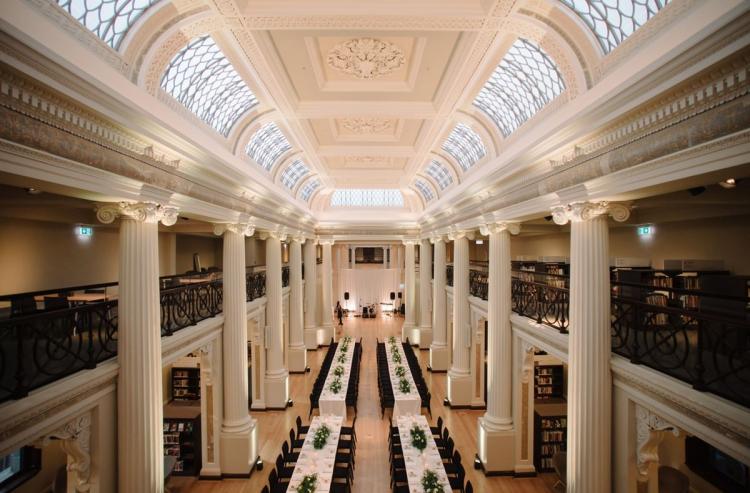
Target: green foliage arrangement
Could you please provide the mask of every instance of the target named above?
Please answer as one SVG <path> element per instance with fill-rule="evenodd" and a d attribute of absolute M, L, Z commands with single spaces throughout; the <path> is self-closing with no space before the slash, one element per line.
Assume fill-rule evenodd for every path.
<path fill-rule="evenodd" d="M 339 365 L 335 367 L 333 371 L 333 374 L 338 377 L 342 376 L 344 373 L 344 367 L 340 365 Z"/>
<path fill-rule="evenodd" d="M 339 377 L 337 377 L 330 383 L 329 388 L 334 394 L 338 394 L 340 391 L 342 387 L 342 385 L 341 381 Z"/>
<path fill-rule="evenodd" d="M 399 390 L 403 393 L 409 393 L 410 391 L 410 384 L 407 379 L 403 378 L 401 378 L 399 382 Z"/>
<path fill-rule="evenodd" d="M 297 493 L 313 493 L 316 491 L 317 479 L 317 474 L 313 474 L 304 476 L 301 482 L 296 488 Z"/>
<path fill-rule="evenodd" d="M 442 485 L 440 485 L 438 477 L 436 473 L 429 469 L 424 472 L 421 482 L 422 487 L 425 493 L 441 493 L 444 491 Z"/>
<path fill-rule="evenodd" d="M 410 429 L 411 441 L 411 445 L 422 453 L 427 446 L 427 440 L 426 436 L 424 432 L 421 428 L 415 425 Z"/>
<path fill-rule="evenodd" d="M 398 366 L 397 368 L 396 366 L 395 372 L 398 377 L 404 377 L 406 373 L 406 369 L 402 366 Z"/>
<path fill-rule="evenodd" d="M 325 425 L 321 425 L 315 433 L 313 439 L 313 445 L 315 449 L 320 450 L 326 445 L 328 437 L 330 436 L 331 430 Z"/>

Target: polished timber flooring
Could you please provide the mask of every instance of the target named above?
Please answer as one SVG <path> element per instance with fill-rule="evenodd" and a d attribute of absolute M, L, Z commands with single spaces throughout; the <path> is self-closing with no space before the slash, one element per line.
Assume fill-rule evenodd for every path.
<path fill-rule="evenodd" d="M 375 353 L 376 338 L 382 340 L 391 335 L 400 336 L 403 318 L 385 316 L 374 319 L 346 318 L 342 334 L 364 339 L 356 428 L 358 437 L 353 493 L 388 493 L 390 482 L 387 444 L 388 410 L 385 418 L 381 419 L 377 387 Z M 173 493 L 259 493 L 266 483 L 276 457 L 280 453 L 282 444 L 287 438 L 298 414 L 306 424 L 309 407 L 309 393 L 327 348 L 322 348 L 315 352 L 308 352 L 309 373 L 290 375 L 290 389 L 295 406 L 283 411 L 253 412 L 258 422 L 260 455 L 265 464 L 262 471 L 254 470 L 249 479 L 226 479 L 222 481 L 198 481 L 192 478 L 172 478 L 168 485 Z M 452 410 L 442 405 L 446 390 L 446 374 L 426 372 L 428 351 L 417 351 L 432 397 L 433 426 L 438 416 L 442 416 L 461 454 L 467 473 L 467 479 L 471 481 L 475 492 L 493 492 L 546 493 L 555 491 L 552 486 L 556 478 L 546 473 L 535 478 L 486 477 L 472 467 L 477 441 L 477 419 L 485 412 L 478 410 Z M 353 415 L 353 409 L 349 409 L 349 423 Z"/>

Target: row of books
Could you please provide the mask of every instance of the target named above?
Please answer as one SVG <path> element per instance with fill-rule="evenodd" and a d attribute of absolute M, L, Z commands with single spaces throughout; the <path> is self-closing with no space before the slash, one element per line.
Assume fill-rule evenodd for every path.
<path fill-rule="evenodd" d="M 540 449 L 541 455 L 542 453 L 543 458 L 550 457 L 556 452 L 564 448 L 562 443 L 558 443 L 556 444 L 545 444 L 541 445 Z"/>
<path fill-rule="evenodd" d="M 193 430 L 193 423 L 189 421 L 183 422 L 172 421 L 170 422 L 165 421 L 163 424 L 163 433 L 176 432 L 184 432 L 191 433 Z"/>
<path fill-rule="evenodd" d="M 564 428 L 567 426 L 567 421 L 566 417 L 556 417 L 552 418 L 541 418 L 541 426 L 543 429 Z"/>
<path fill-rule="evenodd" d="M 543 442 L 562 442 L 565 438 L 565 430 L 542 430 L 541 435 Z"/>

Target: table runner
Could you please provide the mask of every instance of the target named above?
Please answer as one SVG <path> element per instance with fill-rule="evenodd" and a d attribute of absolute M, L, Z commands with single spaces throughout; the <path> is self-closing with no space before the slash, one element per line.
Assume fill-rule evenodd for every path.
<path fill-rule="evenodd" d="M 352 365 L 355 343 L 353 338 L 347 336 L 339 341 L 321 393 L 319 399 L 319 411 L 321 415 L 334 415 L 346 418 L 347 414 L 346 398 Z M 334 371 L 337 366 L 342 366 L 344 373 L 340 376 L 341 388 L 337 394 L 330 390 L 330 385 L 336 378 Z M 339 358 L 343 353 L 344 361 L 340 363 Z M 346 352 L 343 351 L 344 346 L 348 346 Z"/>
<path fill-rule="evenodd" d="M 452 491 L 440 454 L 425 416 L 419 415 L 413 416 L 400 416 L 397 421 L 405 465 L 407 478 L 410 492 L 417 493 L 423 493 L 423 488 L 421 483 L 423 475 L 428 469 L 434 472 L 443 488 L 444 493 L 451 493 Z M 421 452 L 416 448 L 412 446 L 411 431 L 414 425 L 422 429 L 427 439 L 427 447 Z"/>
<path fill-rule="evenodd" d="M 295 491 L 306 475 L 317 474 L 316 492 L 329 492 L 333 481 L 333 475 L 335 460 L 343 419 L 339 416 L 314 416 L 311 422 L 289 484 L 288 491 Z M 313 444 L 316 431 L 324 424 L 331 430 L 330 434 L 324 447 L 317 451 Z"/>
<path fill-rule="evenodd" d="M 388 368 L 394 399 L 393 418 L 403 415 L 419 415 L 421 412 L 421 398 L 415 383 L 402 346 L 401 342 L 395 339 L 390 338 L 385 342 Z M 396 373 L 396 368 L 400 366 L 405 369 L 405 373 L 403 377 L 409 384 L 409 392 L 403 393 L 400 388 L 400 382 L 401 378 Z M 395 348 L 396 353 L 400 355 L 400 363 L 394 361 L 394 352 L 393 348 Z"/>

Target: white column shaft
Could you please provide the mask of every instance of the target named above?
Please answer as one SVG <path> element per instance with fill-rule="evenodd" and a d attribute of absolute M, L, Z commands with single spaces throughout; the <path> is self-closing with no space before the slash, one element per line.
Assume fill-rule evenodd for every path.
<path fill-rule="evenodd" d="M 284 372 L 283 346 L 284 342 L 282 300 L 282 280 L 281 271 L 282 267 L 281 256 L 281 246 L 279 238 L 268 237 L 266 241 L 266 295 L 267 299 L 266 314 L 266 323 L 269 328 L 268 332 L 269 338 L 267 342 L 267 375 L 277 375 Z"/>
<path fill-rule="evenodd" d="M 432 318 L 431 311 L 432 307 L 431 292 L 432 256 L 431 246 L 429 240 L 422 240 L 420 243 L 420 317 L 419 317 L 421 329 L 431 329 L 432 325 Z"/>
<path fill-rule="evenodd" d="M 303 298 L 302 275 L 302 249 L 300 241 L 294 240 L 290 243 L 290 343 L 290 347 L 298 347 L 304 345 L 303 338 Z"/>
<path fill-rule="evenodd" d="M 447 346 L 446 294 L 445 290 L 446 286 L 446 245 L 443 240 L 439 239 L 434 242 L 434 264 L 433 287 L 433 317 L 432 321 L 433 335 L 433 339 L 432 346 L 441 348 Z"/>
<path fill-rule="evenodd" d="M 316 246 L 315 242 L 311 240 L 307 240 L 304 247 L 305 292 L 304 328 L 312 330 L 317 328 L 316 308 L 317 300 L 317 269 Z"/>
<path fill-rule="evenodd" d="M 606 215 L 600 215 L 592 219 L 571 222 L 571 258 L 568 417 L 567 456 L 568 492 L 580 492 L 609 491 L 611 487 L 610 475 L 611 463 L 611 385 L 610 362 L 611 341 L 610 330 L 610 291 L 608 261 L 608 229 Z"/>
<path fill-rule="evenodd" d="M 469 291 L 469 253 L 468 240 L 465 236 L 454 240 L 453 300 L 453 359 L 451 372 L 455 374 L 468 374 L 470 365 L 470 348 L 469 305 L 468 301 Z"/>
<path fill-rule="evenodd" d="M 333 337 L 335 340 L 335 333 L 333 329 L 333 315 L 332 292 L 332 280 L 333 276 L 332 267 L 332 247 L 331 243 L 322 243 L 322 294 L 323 316 L 322 325 L 327 338 Z"/>
<path fill-rule="evenodd" d="M 161 492 L 164 485 L 163 462 L 163 434 L 162 383 L 158 247 L 158 227 L 156 223 L 122 218 L 120 228 L 120 253 L 118 319 L 118 361 L 120 366 L 118 380 L 118 423 L 119 491 L 138 491 Z"/>
<path fill-rule="evenodd" d="M 416 294 L 415 289 L 416 285 L 415 272 L 415 244 L 410 242 L 405 245 L 405 305 L 405 319 L 404 326 L 414 327 L 415 323 L 415 306 Z"/>

